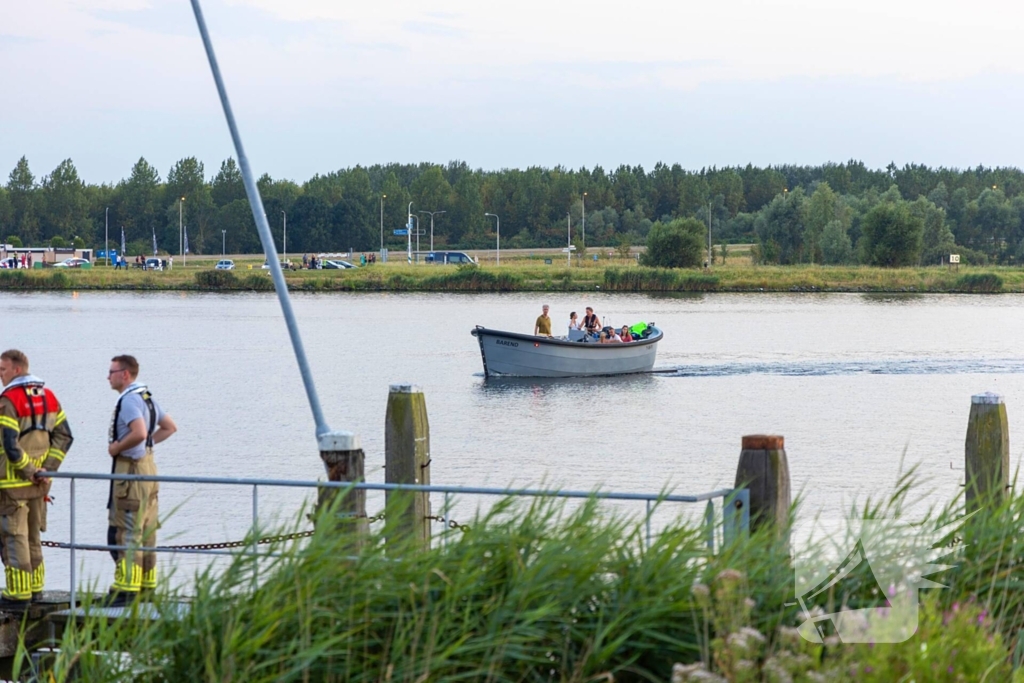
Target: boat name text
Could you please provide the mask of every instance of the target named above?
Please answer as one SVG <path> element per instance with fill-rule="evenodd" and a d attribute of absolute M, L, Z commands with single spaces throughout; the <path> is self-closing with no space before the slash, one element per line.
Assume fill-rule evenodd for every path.
<path fill-rule="evenodd" d="M 514 347 L 518 347 L 518 342 L 513 342 L 500 339 L 496 339 L 496 344 L 501 345 L 511 346 Z"/>

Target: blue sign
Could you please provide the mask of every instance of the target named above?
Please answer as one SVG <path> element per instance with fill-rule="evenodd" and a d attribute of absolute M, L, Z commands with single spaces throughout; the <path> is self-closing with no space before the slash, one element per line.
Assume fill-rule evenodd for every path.
<path fill-rule="evenodd" d="M 396 236 L 407 236 L 409 231 L 407 230 L 409 229 L 395 229 L 392 233 Z"/>

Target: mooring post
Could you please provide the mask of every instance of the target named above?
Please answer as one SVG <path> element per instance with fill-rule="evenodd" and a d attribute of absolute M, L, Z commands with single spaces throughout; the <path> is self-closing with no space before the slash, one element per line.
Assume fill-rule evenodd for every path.
<path fill-rule="evenodd" d="M 349 432 L 336 431 L 326 433 L 318 438 L 321 458 L 326 468 L 329 482 L 363 483 L 365 474 L 364 453 L 356 436 Z M 366 512 L 366 493 L 364 489 L 347 488 L 321 488 L 318 503 L 318 510 L 332 505 L 334 513 L 333 521 L 338 528 L 351 536 L 353 549 L 358 550 L 362 545 L 368 531 Z M 321 522 L 325 519 L 322 514 L 317 516 Z"/>
<path fill-rule="evenodd" d="M 965 446 L 965 496 L 966 512 L 970 514 L 983 507 L 996 506 L 1004 500 L 1008 489 L 1010 469 L 1008 424 L 1006 408 L 1002 395 L 992 393 L 985 393 L 972 396 Z"/>
<path fill-rule="evenodd" d="M 429 427 L 424 393 L 418 386 L 403 384 L 390 385 L 386 414 L 385 443 L 385 483 L 430 485 L 430 459 Z M 429 494 L 425 492 L 386 491 L 386 511 L 387 529 L 395 538 L 405 539 L 422 548 L 429 548 L 431 537 L 431 514 Z"/>
<path fill-rule="evenodd" d="M 780 534 L 786 529 L 791 502 L 791 483 L 787 457 L 784 447 L 784 437 L 777 435 L 748 435 L 742 437 L 741 452 L 736 474 L 735 487 L 749 489 L 749 518 L 751 532 L 766 526 L 773 528 Z"/>

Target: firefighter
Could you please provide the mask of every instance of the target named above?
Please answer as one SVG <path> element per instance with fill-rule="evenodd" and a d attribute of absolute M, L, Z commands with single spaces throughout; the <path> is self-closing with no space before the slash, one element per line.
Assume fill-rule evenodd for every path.
<path fill-rule="evenodd" d="M 154 446 L 170 437 L 177 428 L 172 418 L 161 409 L 146 385 L 138 383 L 139 364 L 132 355 L 118 355 L 111 360 L 108 376 L 110 387 L 119 393 L 110 428 L 108 453 L 113 459 L 112 472 L 122 474 L 156 475 L 157 471 L 153 453 Z M 154 547 L 156 540 L 158 501 L 158 483 L 143 481 L 112 481 L 108 503 L 109 517 L 108 546 Z M 115 579 L 108 598 L 108 605 L 126 604 L 144 592 L 152 591 L 157 585 L 156 553 L 152 552 L 111 550 L 115 565 Z"/>
<path fill-rule="evenodd" d="M 29 374 L 29 361 L 25 354 L 17 350 L 8 350 L 0 354 L 0 378 L 5 388 L 0 395 L 0 429 L 2 433 L 2 454 L 0 460 L 0 553 L 5 569 L 5 588 L 0 595 L 0 607 L 24 607 L 34 598 L 40 597 L 44 586 L 45 574 L 40 533 L 46 529 L 46 501 L 50 483 L 43 475 L 60 467 L 73 440 L 65 414 L 53 392 L 40 379 Z"/>

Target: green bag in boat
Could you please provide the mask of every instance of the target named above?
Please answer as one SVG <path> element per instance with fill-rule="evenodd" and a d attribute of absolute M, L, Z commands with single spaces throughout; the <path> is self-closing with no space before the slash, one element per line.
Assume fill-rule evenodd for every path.
<path fill-rule="evenodd" d="M 635 337 L 640 337 L 647 328 L 647 324 L 644 322 L 640 322 L 630 327 L 630 334 Z"/>

